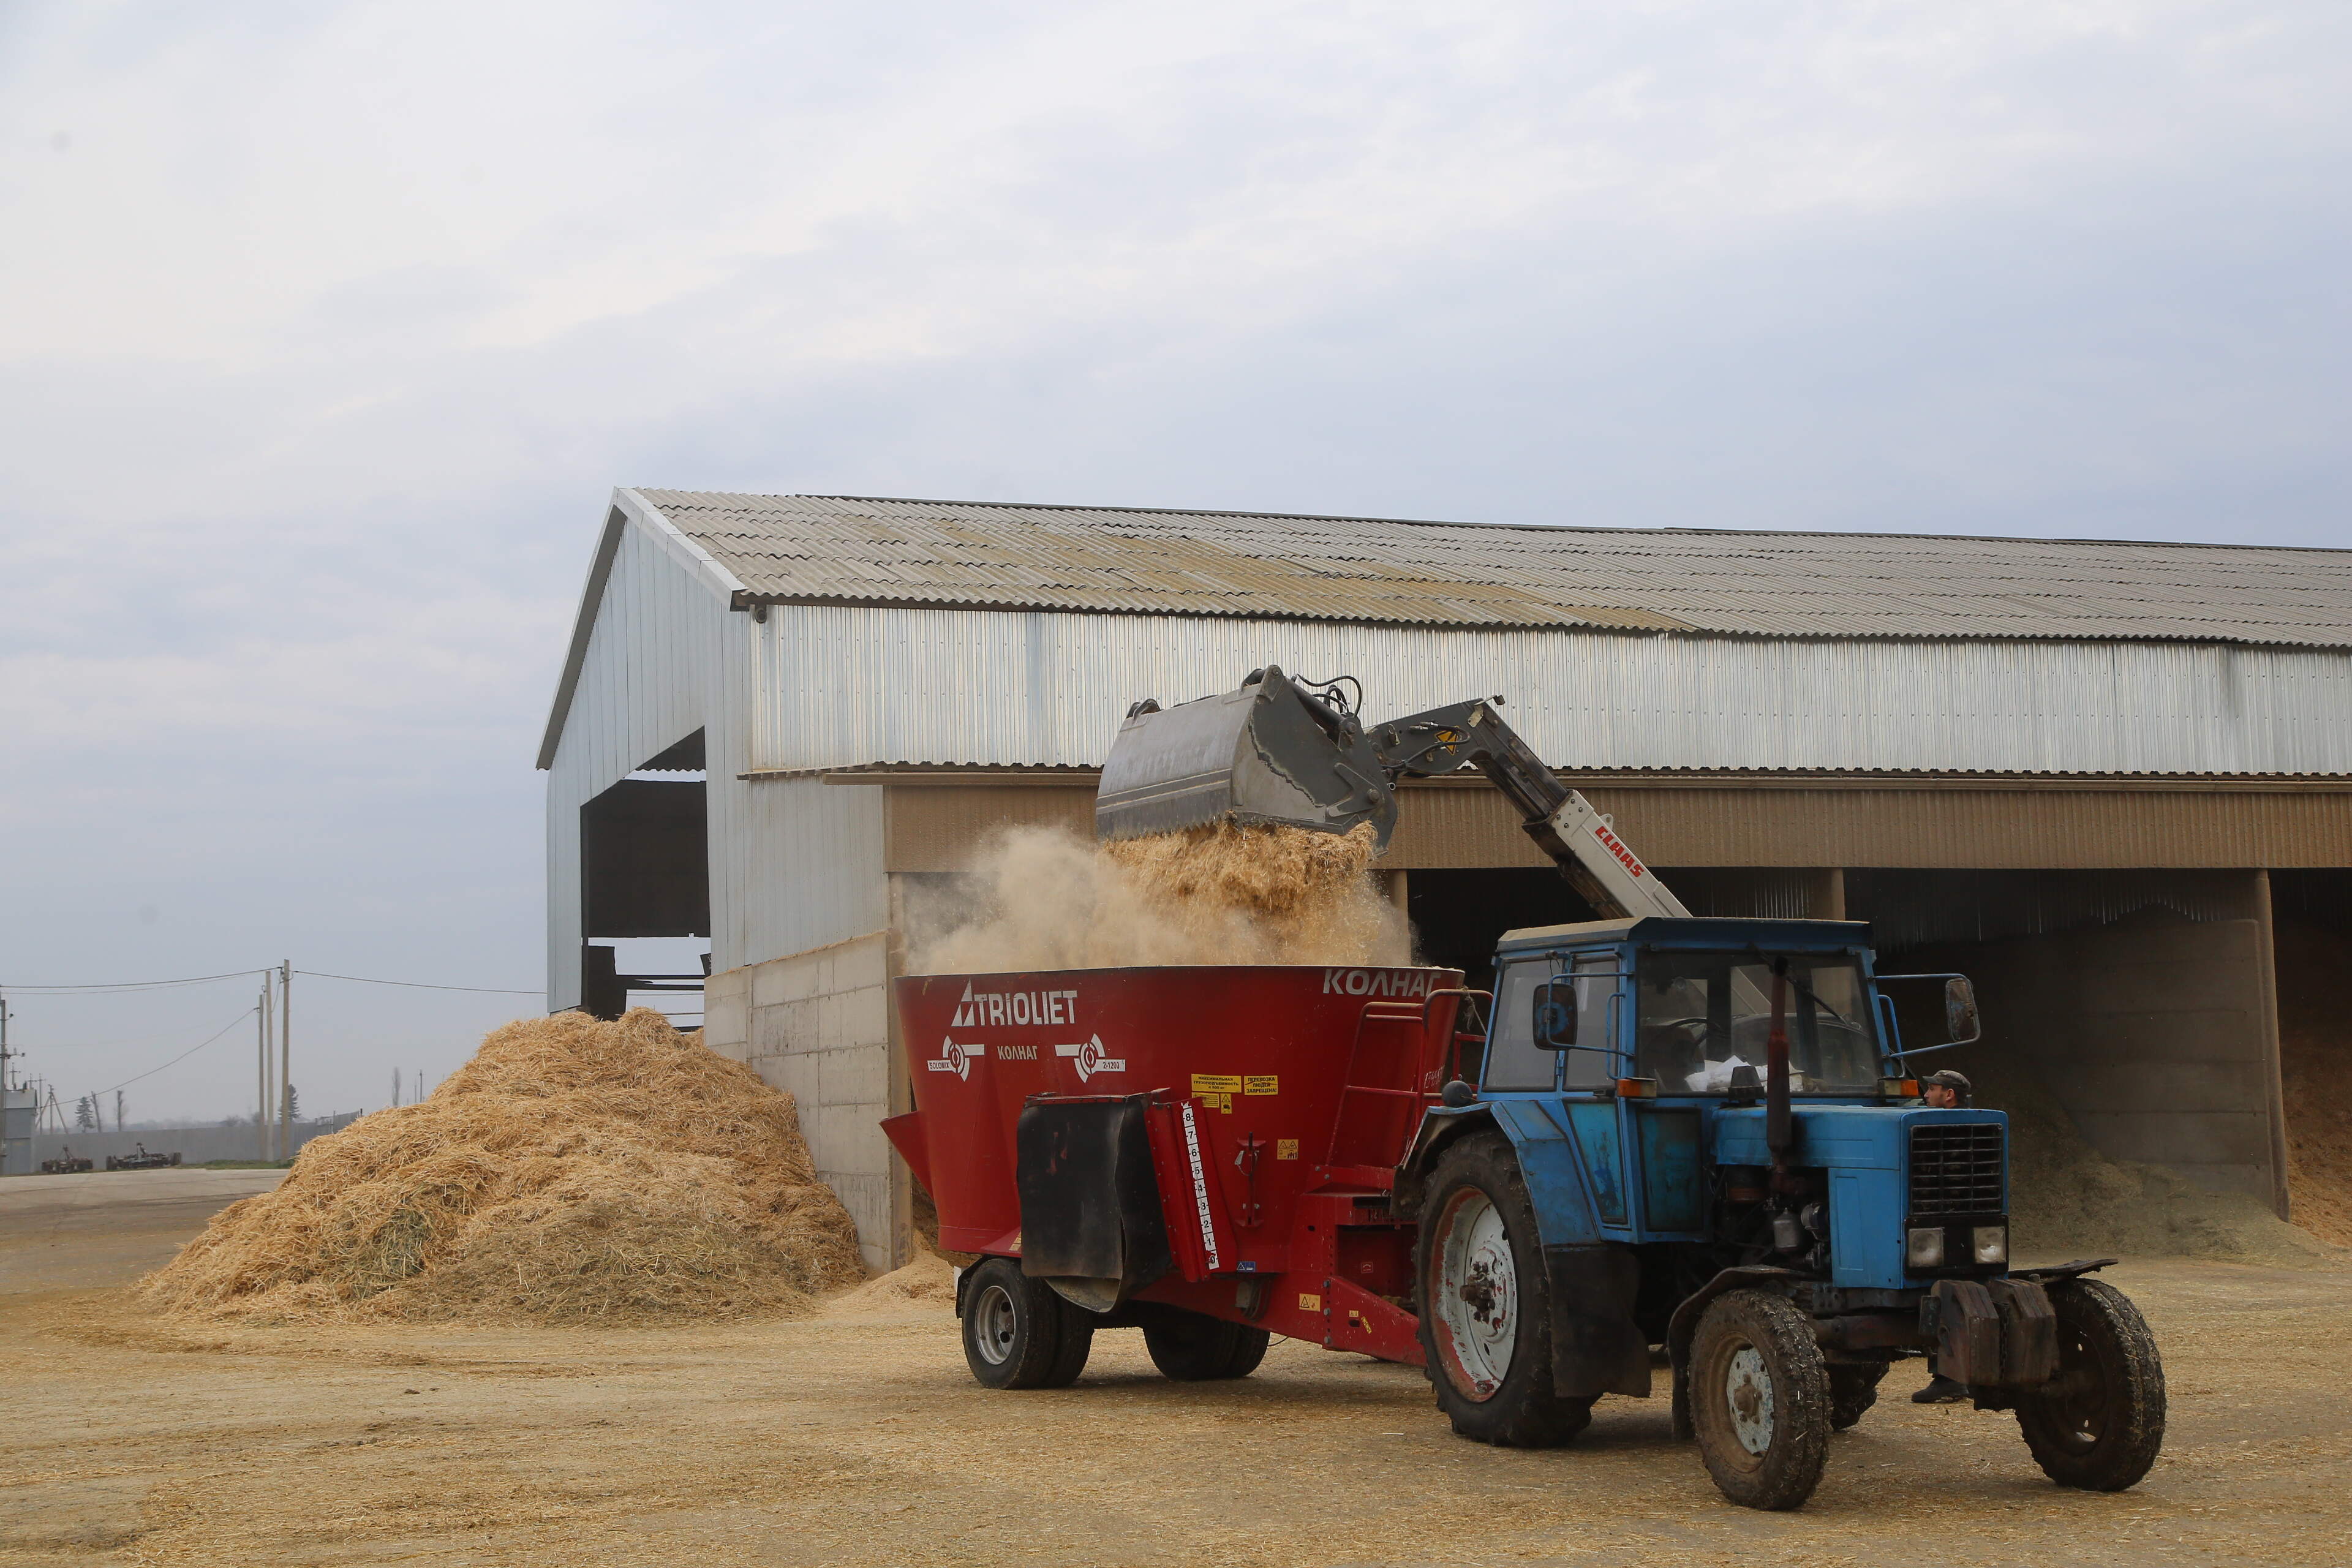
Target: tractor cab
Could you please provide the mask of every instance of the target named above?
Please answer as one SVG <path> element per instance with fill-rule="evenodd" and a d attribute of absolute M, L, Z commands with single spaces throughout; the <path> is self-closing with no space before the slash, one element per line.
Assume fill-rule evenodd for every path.
<path fill-rule="evenodd" d="M 2006 1116 L 1998 1110 L 1927 1109 L 1917 1103 L 1890 998 L 1881 992 L 1864 922 L 1652 917 L 1516 931 L 1501 941 L 1479 1097 L 1545 1101 L 1591 1203 L 1593 1230 L 1605 1241 L 1696 1248 L 1692 1267 L 1770 1264 L 1840 1287 L 1880 1291 L 1928 1287 L 1937 1278 L 2001 1270 L 2007 1263 Z M 1963 978 L 1937 975 L 1890 977 L 1946 984 L 1954 1040 L 1925 1043 L 1922 1051 L 1974 1038 L 1973 999 Z M 1785 1148 L 1773 1150 L 1775 1034 L 1785 1067 Z"/>

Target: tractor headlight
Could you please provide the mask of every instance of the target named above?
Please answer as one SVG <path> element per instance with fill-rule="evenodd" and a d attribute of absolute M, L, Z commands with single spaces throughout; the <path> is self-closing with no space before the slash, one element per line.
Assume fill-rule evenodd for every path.
<path fill-rule="evenodd" d="M 1973 1260 L 1979 1265 L 2003 1265 L 2008 1259 L 2006 1226 L 1974 1226 L 1972 1234 Z"/>
<path fill-rule="evenodd" d="M 1920 1227 L 1909 1229 L 1907 1235 L 1906 1258 L 1910 1267 L 1919 1269 L 1940 1268 L 1944 1261 L 1944 1233 L 1941 1227 Z"/>

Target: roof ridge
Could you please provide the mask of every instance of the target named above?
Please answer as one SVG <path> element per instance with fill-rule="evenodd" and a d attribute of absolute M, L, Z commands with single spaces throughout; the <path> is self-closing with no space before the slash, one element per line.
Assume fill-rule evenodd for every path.
<path fill-rule="evenodd" d="M 2219 542 L 1925 532 L 1912 533 L 1879 530 L 1777 529 L 1681 526 L 1643 527 L 1579 523 L 1541 523 L 1379 517 L 1341 513 L 1291 513 L 1245 510 L 982 500 L 797 492 L 751 492 L 672 489 L 659 487 L 631 487 L 641 493 L 736 498 L 759 500 L 816 500 L 1063 512 L 1108 512 L 1132 515 L 1366 523 L 1403 527 L 1455 528 L 1550 533 L 1574 532 L 1643 537 L 1664 535 L 1763 539 L 1870 539 L 2180 550 L 2215 550 L 2352 556 L 2352 546 L 2295 545 Z"/>

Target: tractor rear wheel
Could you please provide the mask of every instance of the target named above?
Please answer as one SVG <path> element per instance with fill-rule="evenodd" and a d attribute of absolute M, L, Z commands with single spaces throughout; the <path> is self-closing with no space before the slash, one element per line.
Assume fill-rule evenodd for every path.
<path fill-rule="evenodd" d="M 2105 1491 L 2126 1489 L 2148 1473 L 2160 1448 L 2166 1426 L 2166 1386 L 2160 1358 L 2146 1321 L 2126 1295 L 2103 1281 L 2077 1279 L 2050 1286 L 2048 1293 L 2058 1321 L 2059 1373 L 2052 1385 L 2017 1396 L 2016 1410 L 2021 1431 L 2039 1467 L 2059 1485 Z"/>
<path fill-rule="evenodd" d="M 1816 1489 L 1825 1466 L 1831 1421 L 1831 1384 L 1809 1319 L 1784 1298 L 1753 1289 L 1728 1291 L 1707 1305 L 1695 1333 L 1690 1352 L 1689 1409 L 1705 1463 L 1723 1495 L 1738 1504 L 1763 1510 L 1789 1510 L 1801 1505 Z"/>
<path fill-rule="evenodd" d="M 1474 1134 L 1451 1146 L 1440 1158 L 1427 1187 L 1415 1258 L 1415 1302 L 1425 1363 L 1439 1404 L 1457 1435 L 1502 1447 L 1544 1447 L 1566 1442 L 1589 1424 L 1591 1397 L 1561 1398 L 1554 1390 L 1550 1294 L 1533 1208 L 1516 1157 L 1507 1140 L 1496 1134 Z"/>
<path fill-rule="evenodd" d="M 975 1267 L 966 1289 L 961 1325 L 966 1362 L 976 1380 L 992 1389 L 1021 1389 L 1066 1386 L 1082 1372 L 1090 1350 L 1093 1325 L 1042 1280 L 1025 1277 L 1015 1260 L 992 1257 Z"/>
<path fill-rule="evenodd" d="M 1176 1381 L 1213 1381 L 1247 1376 L 1263 1360 L 1270 1341 L 1269 1331 L 1180 1309 L 1167 1309 L 1144 1323 L 1143 1333 L 1150 1358 L 1163 1374 Z"/>

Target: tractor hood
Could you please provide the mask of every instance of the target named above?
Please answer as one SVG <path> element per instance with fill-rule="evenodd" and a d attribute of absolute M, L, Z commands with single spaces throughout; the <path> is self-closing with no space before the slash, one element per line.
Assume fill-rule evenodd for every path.
<path fill-rule="evenodd" d="M 1810 1104 L 1799 1100 L 1791 1108 L 1796 1140 L 1789 1160 L 1791 1167 L 1902 1172 L 1906 1170 L 1912 1127 L 1923 1124 L 1992 1124 L 2007 1129 L 2005 1112 L 1974 1108 L 1948 1110 L 1872 1104 Z M 1772 1163 L 1765 1135 L 1765 1109 L 1761 1105 L 1721 1109 L 1713 1117 L 1713 1159 L 1717 1165 L 1766 1166 Z"/>

